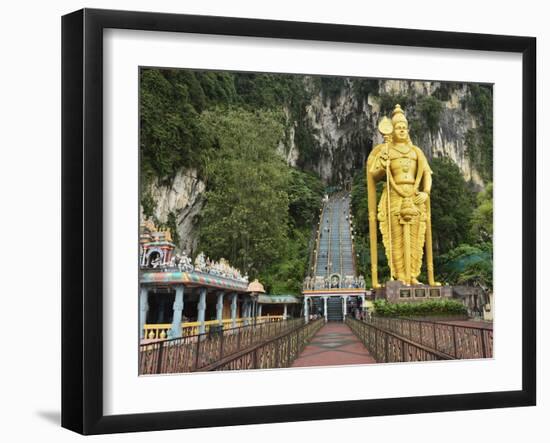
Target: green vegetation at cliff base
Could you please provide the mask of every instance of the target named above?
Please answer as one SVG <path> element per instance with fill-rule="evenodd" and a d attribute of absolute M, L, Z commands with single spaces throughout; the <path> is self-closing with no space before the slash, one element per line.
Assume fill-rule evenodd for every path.
<path fill-rule="evenodd" d="M 456 316 L 467 315 L 466 307 L 460 302 L 455 300 L 430 300 L 412 303 L 391 303 L 384 300 L 376 300 L 374 303 L 375 315 L 382 317 L 418 317 L 441 316 Z"/>

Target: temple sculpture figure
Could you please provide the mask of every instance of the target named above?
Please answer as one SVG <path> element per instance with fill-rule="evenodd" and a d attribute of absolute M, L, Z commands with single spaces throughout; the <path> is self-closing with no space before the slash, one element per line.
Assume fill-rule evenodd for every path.
<path fill-rule="evenodd" d="M 390 280 L 396 279 L 407 285 L 421 284 L 418 279 L 421 272 L 424 246 L 426 251 L 428 284 L 432 286 L 440 285 L 434 280 L 430 203 L 430 194 L 432 183 L 432 171 L 422 150 L 410 141 L 407 118 L 398 103 L 392 113 L 392 118 L 383 117 L 377 128 L 384 137 L 384 143 L 374 147 L 367 160 L 366 172 L 368 200 L 372 282 L 373 288 L 379 288 L 377 257 L 377 222 L 378 222 L 390 270 Z M 380 201 L 376 202 L 376 182 L 385 181 Z"/>

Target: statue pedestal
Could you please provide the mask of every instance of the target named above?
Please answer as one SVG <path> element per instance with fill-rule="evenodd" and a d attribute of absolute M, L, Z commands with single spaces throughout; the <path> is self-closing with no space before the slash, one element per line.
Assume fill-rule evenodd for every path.
<path fill-rule="evenodd" d="M 450 299 L 452 296 L 452 286 L 432 286 L 423 284 L 421 285 L 405 285 L 400 281 L 394 280 L 392 281 L 387 281 L 385 287 L 375 290 L 375 299 L 384 299 L 392 303 L 409 303 L 420 302 L 428 300 L 443 299 Z"/>

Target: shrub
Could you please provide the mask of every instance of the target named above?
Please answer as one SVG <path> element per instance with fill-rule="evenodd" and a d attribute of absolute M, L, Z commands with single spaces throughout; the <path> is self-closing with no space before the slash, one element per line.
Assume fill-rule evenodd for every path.
<path fill-rule="evenodd" d="M 382 317 L 400 317 L 423 316 L 434 316 L 457 315 L 467 315 L 466 307 L 460 302 L 455 300 L 431 300 L 415 303 L 390 303 L 384 300 L 377 300 L 374 302 L 375 314 Z"/>

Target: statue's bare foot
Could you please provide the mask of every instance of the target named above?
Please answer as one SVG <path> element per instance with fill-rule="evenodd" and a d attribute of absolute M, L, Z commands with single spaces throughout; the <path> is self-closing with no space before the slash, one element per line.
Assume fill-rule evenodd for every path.
<path fill-rule="evenodd" d="M 414 285 L 422 285 L 423 283 L 419 281 L 415 278 L 412 278 L 411 280 L 411 284 Z"/>

